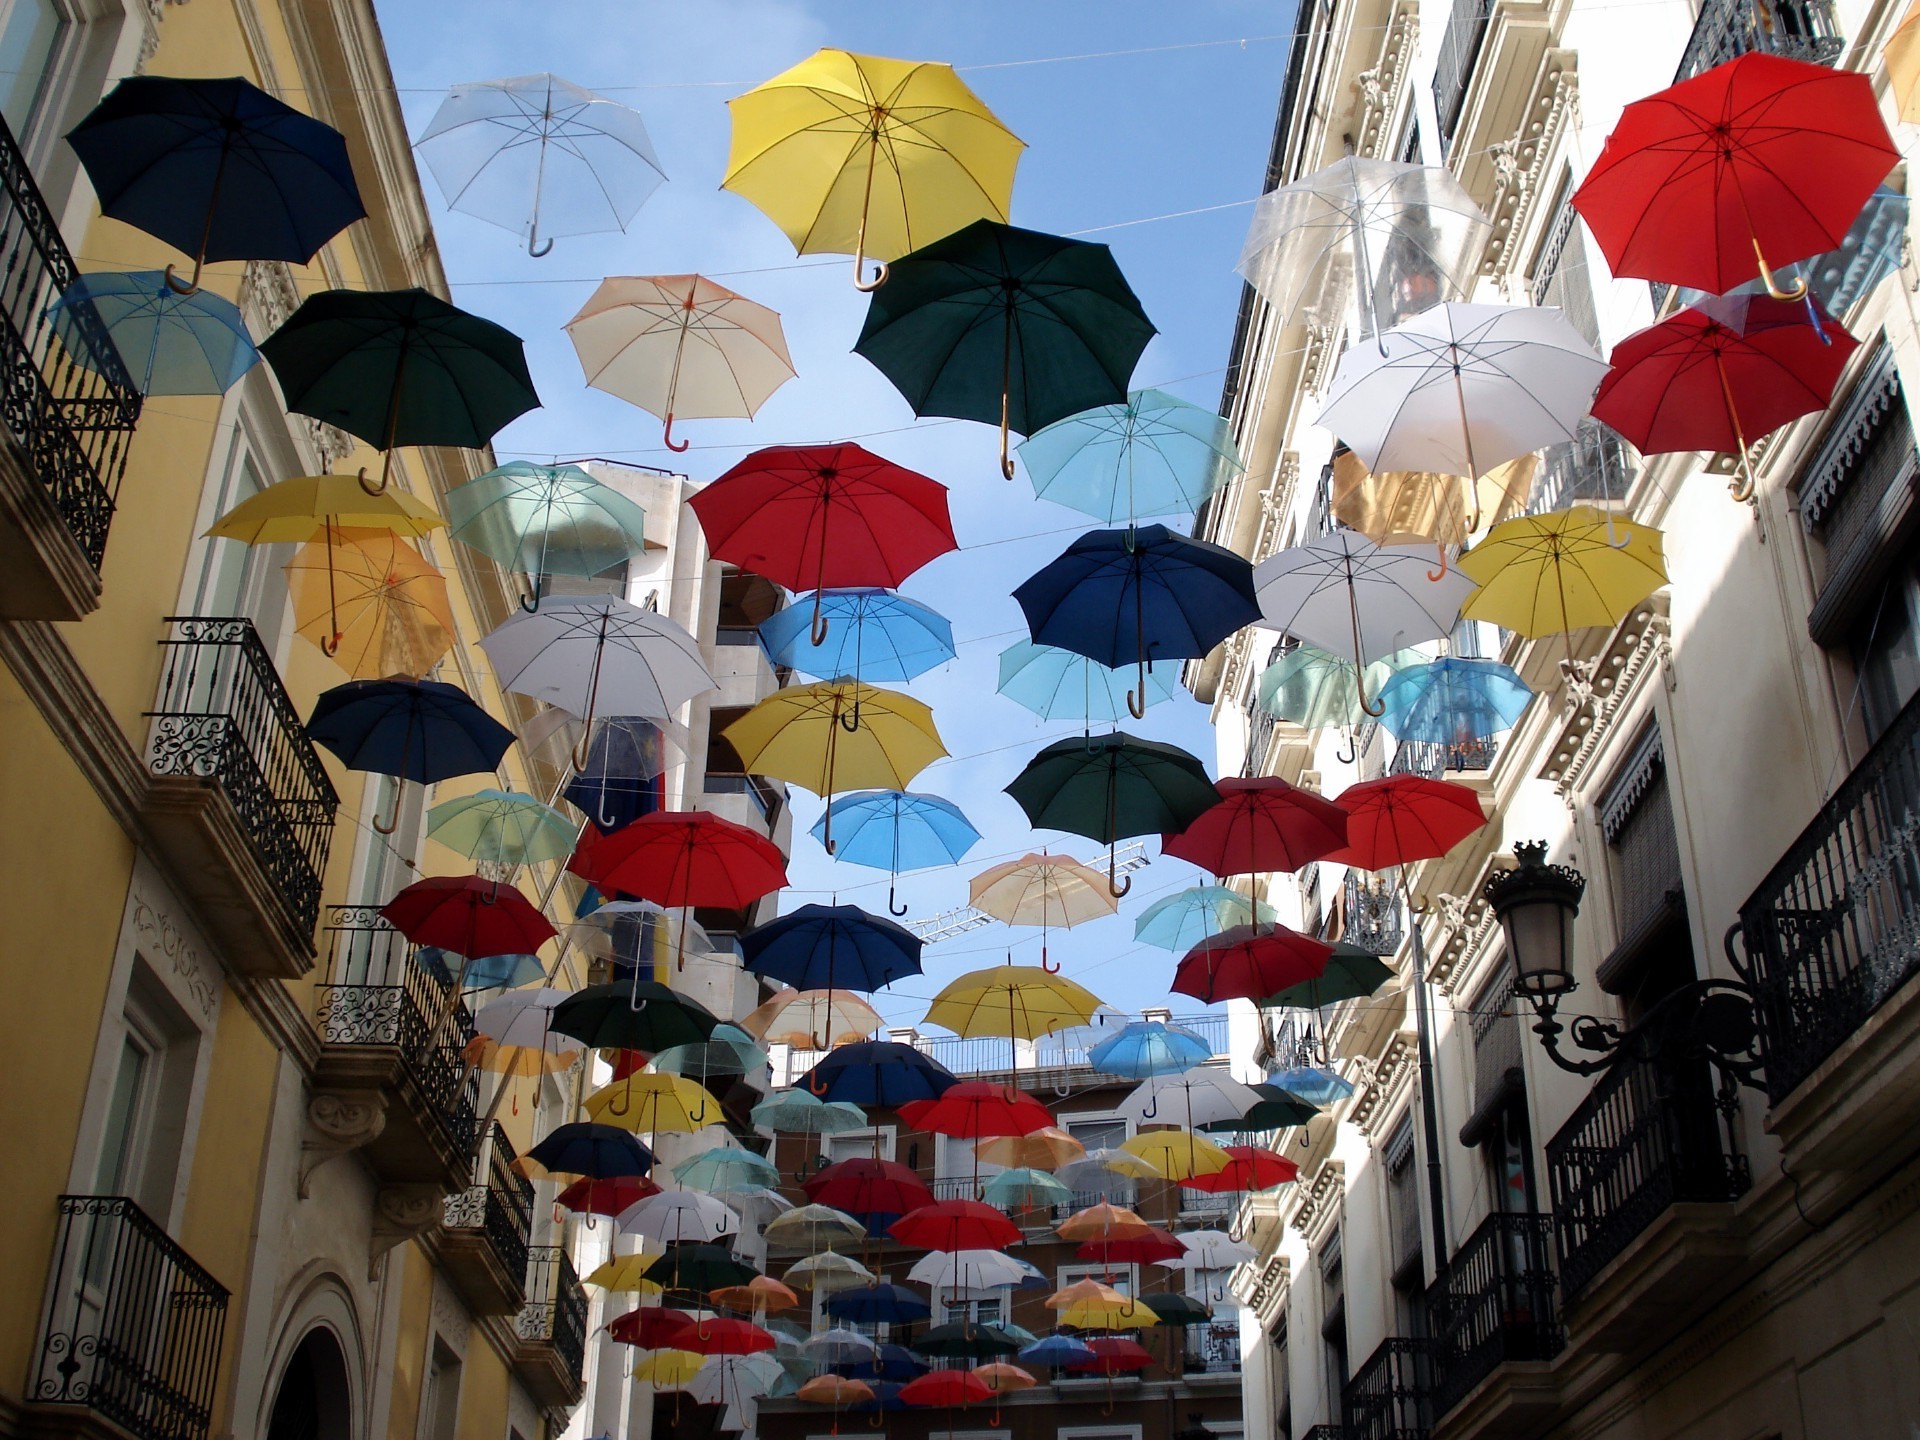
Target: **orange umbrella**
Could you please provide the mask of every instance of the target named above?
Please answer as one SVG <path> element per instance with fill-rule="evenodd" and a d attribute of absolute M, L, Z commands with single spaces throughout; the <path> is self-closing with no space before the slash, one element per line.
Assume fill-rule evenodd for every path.
<path fill-rule="evenodd" d="M 765 1276 L 756 1276 L 746 1284 L 719 1288 L 711 1292 L 711 1298 L 717 1306 L 729 1309 L 752 1312 L 770 1313 L 791 1308 L 798 1303 L 797 1293 L 778 1281 Z"/>
<path fill-rule="evenodd" d="M 1110 1286 L 1089 1278 L 1070 1284 L 1055 1292 L 1044 1302 L 1048 1309 L 1064 1310 L 1084 1305 L 1125 1309 L 1133 1303 L 1130 1297 Z"/>
<path fill-rule="evenodd" d="M 1084 1146 L 1066 1131 L 1056 1126 L 1049 1126 L 1024 1136 L 999 1136 L 980 1141 L 974 1148 L 982 1161 L 1009 1168 L 1031 1168 L 1052 1170 L 1085 1156 Z"/>
<path fill-rule="evenodd" d="M 315 643 L 355 678 L 421 677 L 452 648 L 454 625 L 445 578 L 418 550 L 393 531 L 327 526 L 324 537 L 303 544 L 286 566 L 298 633 Z"/>
<path fill-rule="evenodd" d="M 864 1381 L 828 1374 L 812 1377 L 794 1392 L 795 1398 L 812 1404 L 832 1406 L 835 1412 L 831 1434 L 838 1435 L 838 1411 L 846 1406 L 873 1399 L 874 1391 Z"/>
<path fill-rule="evenodd" d="M 993 1392 L 997 1401 L 989 1424 L 998 1425 L 1000 1413 L 997 1402 L 1000 1396 L 1031 1388 L 1037 1384 L 1036 1377 L 1019 1366 L 1004 1362 L 994 1362 L 975 1367 L 973 1374 Z"/>
<path fill-rule="evenodd" d="M 1151 1233 L 1153 1227 L 1132 1210 L 1102 1202 L 1076 1212 L 1055 1228 L 1062 1238 L 1073 1241 L 1136 1239 Z"/>

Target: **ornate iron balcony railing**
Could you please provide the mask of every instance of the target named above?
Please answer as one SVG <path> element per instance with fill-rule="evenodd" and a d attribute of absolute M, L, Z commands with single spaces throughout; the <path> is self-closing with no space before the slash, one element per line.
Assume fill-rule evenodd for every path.
<path fill-rule="evenodd" d="M 1391 955 L 1396 951 L 1405 933 L 1403 917 L 1394 888 L 1384 881 L 1370 880 L 1350 868 L 1345 877 L 1343 906 L 1345 921 L 1342 939 L 1377 955 Z"/>
<path fill-rule="evenodd" d="M 1527 513 L 1537 514 L 1566 509 L 1577 504 L 1624 500 L 1631 488 L 1635 471 L 1634 454 L 1625 441 L 1610 428 L 1590 417 L 1580 422 L 1571 440 L 1545 449 L 1528 498 Z"/>
<path fill-rule="evenodd" d="M 503 1268 L 509 1275 L 521 1275 L 527 1272 L 534 1191 L 532 1185 L 511 1167 L 518 1158 L 515 1148 L 497 1121 L 483 1124 L 475 1162 L 474 1185 L 444 1198 L 442 1225 L 447 1230 L 482 1230 Z"/>
<path fill-rule="evenodd" d="M 1423 741 L 1401 741 L 1396 747 L 1388 769 L 1391 774 L 1412 774 L 1431 779 L 1439 778 L 1448 772 L 1483 771 L 1491 769 L 1500 744 L 1494 738 L 1477 738 L 1457 744 L 1445 744 Z"/>
<path fill-rule="evenodd" d="M 1434 1416 L 1443 1415 L 1504 1361 L 1549 1360 L 1565 1346 L 1565 1334 L 1555 1307 L 1555 1280 L 1551 1265 L 1553 1226 L 1550 1216 L 1532 1213 L 1510 1214 L 1490 1214 L 1454 1255 L 1428 1290 L 1428 1310 L 1441 1356 L 1432 1403 Z"/>
<path fill-rule="evenodd" d="M 1762 51 L 1812 63 L 1831 64 L 1846 47 L 1834 7 L 1829 0 L 1705 0 L 1674 78 L 1678 83 L 1748 52 Z"/>
<path fill-rule="evenodd" d="M 127 1197 L 68 1195 L 60 1197 L 60 1223 L 29 1402 L 86 1407 L 142 1440 L 205 1440 L 209 1430 L 229 1293 Z"/>
<path fill-rule="evenodd" d="M 563 1248 L 552 1246 L 538 1246 L 530 1248 L 526 1285 L 526 1302 L 516 1320 L 516 1333 L 524 1340 L 549 1343 L 576 1384 L 581 1379 L 588 1313 L 588 1298 Z"/>
<path fill-rule="evenodd" d="M 1432 1427 L 1434 1385 L 1437 1349 L 1435 1341 L 1423 1338 L 1388 1337 L 1358 1369 L 1343 1390 L 1344 1430 L 1349 1440 L 1426 1440 Z"/>
<path fill-rule="evenodd" d="M 1738 928 L 1759 995 L 1769 1097 L 1776 1103 L 1784 1099 L 1891 996 L 1920 972 L 1920 701 L 1910 701 L 1741 909 Z"/>
<path fill-rule="evenodd" d="M 251 621 L 242 617 L 170 617 L 161 692 L 152 719 L 147 763 L 155 775 L 216 779 L 237 813 L 259 862 L 301 930 L 310 934 L 316 921 L 338 800 L 304 725 Z"/>
<path fill-rule="evenodd" d="M 99 571 L 131 438 L 143 401 L 98 315 L 83 305 L 63 312 L 60 326 L 49 317 L 48 306 L 79 278 L 79 270 L 10 130 L 0 122 L 0 349 L 0 411 L 65 525 L 95 570 Z"/>

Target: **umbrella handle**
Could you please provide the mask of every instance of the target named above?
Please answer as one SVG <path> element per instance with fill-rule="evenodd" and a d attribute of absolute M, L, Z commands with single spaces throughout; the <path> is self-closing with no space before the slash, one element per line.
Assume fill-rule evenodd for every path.
<path fill-rule="evenodd" d="M 542 584 L 544 576 L 536 574 L 533 578 L 532 592 L 530 597 L 521 597 L 519 603 L 522 610 L 529 614 L 537 614 L 541 595 Z"/>
<path fill-rule="evenodd" d="M 1805 297 L 1808 292 L 1808 279 L 1803 275 L 1796 280 L 1792 288 L 1782 289 L 1768 264 L 1757 237 L 1752 242 L 1759 275 L 1771 297 L 1780 301 L 1794 301 Z"/>
<path fill-rule="evenodd" d="M 865 259 L 864 254 L 856 253 L 854 264 L 854 287 L 864 293 L 871 293 L 885 283 L 890 273 L 890 267 L 884 262 L 875 260 L 876 272 L 871 280 L 863 279 Z M 862 236 L 862 249 L 864 241 Z"/>
<path fill-rule="evenodd" d="M 390 454 L 388 464 L 383 466 L 381 479 L 377 485 L 369 484 L 367 467 L 361 466 L 356 474 L 360 488 L 370 496 L 381 496 L 387 489 L 390 476 Z"/>
<path fill-rule="evenodd" d="M 809 639 L 812 646 L 816 648 L 823 646 L 829 632 L 830 620 L 822 614 L 820 589 L 816 588 L 809 630 Z"/>
<path fill-rule="evenodd" d="M 405 782 L 404 777 L 395 777 L 395 792 L 390 816 L 384 824 L 377 815 L 371 822 L 374 830 L 381 835 L 392 835 L 398 826 L 401 799 Z"/>
<path fill-rule="evenodd" d="M 185 297 L 195 294 L 198 290 L 203 257 L 196 257 L 191 276 L 183 283 L 176 277 L 175 268 L 172 264 L 166 266 L 163 276 L 166 287 L 175 294 Z"/>
<path fill-rule="evenodd" d="M 690 441 L 675 442 L 672 435 L 674 416 L 670 410 L 665 417 L 663 433 L 663 442 L 667 449 L 676 453 L 682 453 L 690 448 Z"/>
<path fill-rule="evenodd" d="M 813 1074 L 809 1073 L 804 1082 L 809 1092 L 820 1098 L 824 1098 L 827 1093 L 828 1087 L 823 1083 L 817 1083 Z"/>
<path fill-rule="evenodd" d="M 544 244 L 536 245 L 533 232 L 530 231 L 528 251 L 529 256 L 533 258 L 543 258 L 551 252 L 554 246 L 554 240 L 550 237 L 545 240 Z"/>
<path fill-rule="evenodd" d="M 1117 876 L 1115 868 L 1116 862 L 1116 850 L 1114 845 L 1109 846 L 1109 868 L 1108 885 L 1109 893 L 1116 899 L 1123 897 L 1131 890 L 1133 882 L 1131 875 L 1122 879 Z"/>
<path fill-rule="evenodd" d="M 907 914 L 910 907 L 904 904 L 896 904 L 895 889 L 894 884 L 890 882 L 888 901 L 888 910 L 891 915 L 898 917 Z"/>
<path fill-rule="evenodd" d="M 1143 1109 L 1140 1116 L 1141 1120 L 1150 1120 L 1158 1117 L 1158 1091 L 1154 1090 L 1150 1095 L 1149 1108 Z"/>
<path fill-rule="evenodd" d="M 325 655 L 329 658 L 334 658 L 337 654 L 343 639 L 343 632 L 335 632 L 330 635 L 323 635 L 319 640 L 320 647 Z"/>
<path fill-rule="evenodd" d="M 1136 687 L 1129 687 L 1126 696 L 1127 706 L 1130 714 L 1136 719 L 1144 719 L 1148 706 L 1146 664 L 1143 658 L 1138 664 L 1138 678 Z"/>
<path fill-rule="evenodd" d="M 1436 542 L 1439 565 L 1438 571 L 1430 570 L 1426 572 L 1426 578 L 1431 582 L 1438 582 L 1446 576 L 1449 566 L 1449 561 L 1444 543 Z"/>
<path fill-rule="evenodd" d="M 1343 764 L 1353 764 L 1357 759 L 1357 745 L 1358 739 L 1357 732 L 1349 731 L 1347 739 L 1347 753 L 1337 754 L 1336 758 Z"/>

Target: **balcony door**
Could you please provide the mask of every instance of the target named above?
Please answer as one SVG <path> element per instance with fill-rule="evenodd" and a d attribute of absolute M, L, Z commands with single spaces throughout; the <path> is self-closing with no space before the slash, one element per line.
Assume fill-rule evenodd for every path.
<path fill-rule="evenodd" d="M 57 0 L 0 0 L 0 115 L 16 139 L 25 140 L 33 127 L 47 73 L 68 23 Z"/>
<path fill-rule="evenodd" d="M 279 631 L 287 606 L 287 586 L 283 566 L 292 558 L 296 547 L 286 544 L 252 546 L 233 539 L 215 538 L 202 542 L 197 571 L 191 576 L 186 613 L 206 617 L 243 617 L 251 620 L 270 652 L 278 654 Z M 264 473 L 244 422 L 232 426 L 229 447 L 215 476 L 210 479 L 208 513 L 202 529 L 234 507 L 257 494 L 271 482 Z"/>

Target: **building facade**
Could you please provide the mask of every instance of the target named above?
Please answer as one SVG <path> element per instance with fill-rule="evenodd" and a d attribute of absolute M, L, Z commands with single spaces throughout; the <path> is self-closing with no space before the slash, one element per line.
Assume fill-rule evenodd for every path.
<path fill-rule="evenodd" d="M 1322 1058 L 1357 1087 L 1354 1096 L 1284 1139 L 1300 1183 L 1248 1202 L 1240 1219 L 1263 1257 L 1237 1280 L 1255 1318 L 1246 1337 L 1246 1431 L 1291 1440 L 1400 1436 L 1736 1437 L 1906 1434 L 1920 1410 L 1913 1319 L 1920 1289 L 1920 1145 L 1915 1136 L 1920 793 L 1914 430 L 1905 377 L 1919 375 L 1911 262 L 1875 285 L 1853 284 L 1862 248 L 1883 243 L 1870 220 L 1831 261 L 1836 315 L 1860 341 L 1829 407 L 1760 441 L 1751 503 L 1728 497 L 1734 456 L 1641 456 L 1597 424 L 1541 457 L 1528 510 L 1594 503 L 1664 531 L 1670 581 L 1614 627 L 1533 642 L 1469 622 L 1451 648 L 1505 659 L 1539 692 L 1510 732 L 1470 746 L 1397 745 L 1381 731 L 1310 732 L 1262 713 L 1255 687 L 1287 639 L 1251 630 L 1188 672 L 1193 690 L 1213 706 L 1222 773 L 1275 774 L 1333 795 L 1355 780 L 1400 770 L 1471 785 L 1491 819 L 1444 859 L 1409 868 L 1405 888 L 1327 863 L 1271 884 L 1285 922 L 1356 941 L 1388 958 L 1397 978 L 1368 1000 L 1262 1018 L 1267 1043 Z M 1612 278 L 1567 201 L 1626 103 L 1752 48 L 1866 71 L 1885 95 L 1879 57 L 1903 6 L 1741 0 L 1645 4 L 1303 0 L 1264 188 L 1290 183 L 1349 153 L 1449 166 L 1494 222 L 1469 300 L 1557 306 L 1601 351 L 1680 303 L 1666 288 Z M 1342 325 L 1283 325 L 1249 289 L 1240 312 L 1223 400 L 1248 468 L 1203 511 L 1197 533 L 1258 560 L 1330 530 L 1332 436 L 1315 416 L 1346 339 Z M 1550 1055 L 1481 890 L 1527 840 L 1584 874 L 1572 992 L 1557 1015 L 1627 1029 L 1653 1015 L 1609 1065 L 1599 1028 L 1560 1033 L 1559 1053 L 1593 1073 L 1568 1073 Z M 1702 981 L 1729 998 L 1715 1042 L 1750 1061 L 1746 1083 L 1727 1082 L 1700 1055 Z M 1419 1062 L 1415 943 L 1429 984 L 1432 1065 Z"/>

